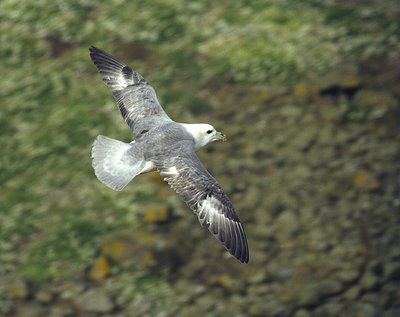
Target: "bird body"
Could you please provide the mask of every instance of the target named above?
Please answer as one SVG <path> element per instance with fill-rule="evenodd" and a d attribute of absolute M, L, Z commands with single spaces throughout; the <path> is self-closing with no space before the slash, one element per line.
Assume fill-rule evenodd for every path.
<path fill-rule="evenodd" d="M 99 49 L 90 47 L 90 56 L 102 76 L 103 80 L 110 89 L 115 98 L 122 116 L 133 132 L 133 140 L 129 144 L 103 136 L 98 136 L 94 142 L 92 149 L 92 164 L 97 178 L 107 186 L 114 190 L 121 190 L 138 175 L 151 171 L 157 170 L 164 179 L 197 215 L 201 225 L 205 225 L 209 230 L 225 247 L 230 253 L 242 262 L 248 262 L 249 256 L 247 240 L 242 226 L 233 206 L 224 192 L 215 179 L 205 168 L 194 152 L 211 142 L 225 139 L 225 135 L 217 131 L 211 124 L 201 123 L 190 124 L 176 122 L 169 118 L 157 100 L 155 91 L 140 74 Z"/>

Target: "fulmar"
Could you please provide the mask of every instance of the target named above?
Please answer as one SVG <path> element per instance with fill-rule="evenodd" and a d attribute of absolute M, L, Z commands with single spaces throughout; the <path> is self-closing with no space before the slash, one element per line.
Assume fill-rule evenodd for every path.
<path fill-rule="evenodd" d="M 207 227 L 211 233 L 215 236 L 232 255 L 242 262 L 249 262 L 249 251 L 246 236 L 239 218 L 232 204 L 223 190 L 212 175 L 205 168 L 194 152 L 211 142 L 226 139 L 225 135 L 215 129 L 212 125 L 203 123 L 179 123 L 172 120 L 165 112 L 158 101 L 155 91 L 140 74 L 128 66 L 120 62 L 110 55 L 93 46 L 89 48 L 91 58 L 101 75 L 104 82 L 112 92 L 123 118 L 133 132 L 133 139 L 129 144 L 100 135 L 94 141 L 91 154 L 93 168 L 98 179 L 104 184 L 113 190 L 120 191 L 138 175 L 156 170 L 198 217 L 200 224 Z"/>

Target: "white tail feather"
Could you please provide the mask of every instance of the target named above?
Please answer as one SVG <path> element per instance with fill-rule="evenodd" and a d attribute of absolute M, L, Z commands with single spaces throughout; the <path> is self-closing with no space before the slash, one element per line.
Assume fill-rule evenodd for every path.
<path fill-rule="evenodd" d="M 94 141 L 92 149 L 92 165 L 98 179 L 104 184 L 113 190 L 120 191 L 136 176 L 145 171 L 146 163 L 140 150 L 135 148 L 135 144 L 129 144 L 100 135 Z"/>

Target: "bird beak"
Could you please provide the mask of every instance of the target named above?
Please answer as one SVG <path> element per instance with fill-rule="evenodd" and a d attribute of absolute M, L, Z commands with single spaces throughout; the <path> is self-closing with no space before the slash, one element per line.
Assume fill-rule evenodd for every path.
<path fill-rule="evenodd" d="M 220 132 L 217 132 L 217 139 L 215 140 L 220 140 L 225 141 L 227 140 L 227 136 L 224 134 Z"/>

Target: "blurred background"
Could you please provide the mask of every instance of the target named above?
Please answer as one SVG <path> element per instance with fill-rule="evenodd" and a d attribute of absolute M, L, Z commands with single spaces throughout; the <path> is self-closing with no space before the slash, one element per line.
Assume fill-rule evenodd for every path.
<path fill-rule="evenodd" d="M 400 4 L 398 0 L 210 1 L 159 0 L 153 1 L 38 0 L 34 1 L 1 0 L 0 5 L 0 150 L 0 315 L 21 317 L 110 316 L 296 316 L 400 316 L 400 163 L 400 62 Z M 114 192 L 100 183 L 93 173 L 90 156 L 92 142 L 99 133 L 126 142 L 131 140 L 130 131 L 121 118 L 111 94 L 103 83 L 89 57 L 88 48 L 92 45 L 103 49 L 140 72 L 155 88 L 161 103 L 172 118 L 181 122 L 209 122 L 229 136 L 229 142 L 211 144 L 197 153 L 228 194 L 236 208 L 247 234 L 250 250 L 250 262 L 246 265 L 229 256 L 207 230 L 199 226 L 197 218 L 155 173 L 140 176 L 122 192 Z"/>

